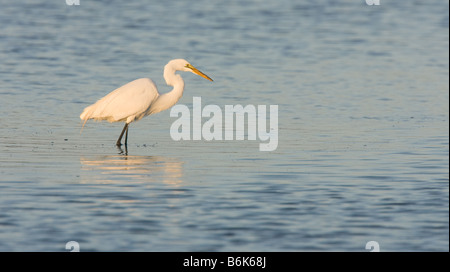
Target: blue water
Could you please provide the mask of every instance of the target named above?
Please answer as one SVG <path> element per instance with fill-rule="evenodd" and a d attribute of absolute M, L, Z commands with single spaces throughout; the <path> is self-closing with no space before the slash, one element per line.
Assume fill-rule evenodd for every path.
<path fill-rule="evenodd" d="M 51 1 L 0 1 L 0 251 L 64 251 L 67 241 L 78 241 L 81 251 L 364 251 L 367 241 L 378 241 L 381 251 L 449 251 L 449 4 L 445 1 L 382 1 L 380 6 L 369 6 L 363 1 L 154 1 L 81 1 L 79 6 L 67 6 L 65 0 Z M 186 85 L 185 92 L 179 103 L 192 107 L 194 96 L 202 97 L 202 105 L 279 105 L 279 147 L 273 152 L 259 152 L 259 141 L 172 141 L 170 127 L 175 120 L 166 111 L 132 124 L 129 133 L 128 155 L 114 145 L 123 125 L 119 123 L 88 122 L 81 133 L 79 115 L 84 108 L 112 90 L 136 78 L 151 77 L 163 93 L 169 90 L 162 76 L 163 66 L 172 58 L 185 58 L 215 80 L 210 82 L 192 74 L 182 73 Z"/>

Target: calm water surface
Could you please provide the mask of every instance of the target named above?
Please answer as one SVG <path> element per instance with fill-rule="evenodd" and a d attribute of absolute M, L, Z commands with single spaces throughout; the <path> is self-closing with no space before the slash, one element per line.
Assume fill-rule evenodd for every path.
<path fill-rule="evenodd" d="M 380 6 L 367 6 L 364 1 L 208 1 L 132 1 L 82 1 L 80 6 L 67 6 L 65 1 L 23 1 L 0 1 L 0 100 L 0 251 L 64 251 L 67 241 L 78 241 L 82 251 L 365 251 L 366 242 L 376 240 L 382 251 L 448 251 L 449 231 L 449 148 L 449 33 L 448 1 L 382 1 Z M 187 89 L 179 103 L 192 107 L 193 96 L 201 96 L 203 105 L 279 105 L 279 145 L 274 152 L 259 152 L 259 141 L 172 141 L 169 126 L 176 120 L 166 111 L 131 124 L 127 155 L 113 145 L 124 125 L 88 122 L 81 134 L 79 115 L 84 107 L 123 84 L 140 77 L 152 77 L 162 92 L 170 91 L 162 77 L 163 66 L 172 58 L 184 58 L 214 79 L 212 83 L 194 75 L 183 73 Z"/>

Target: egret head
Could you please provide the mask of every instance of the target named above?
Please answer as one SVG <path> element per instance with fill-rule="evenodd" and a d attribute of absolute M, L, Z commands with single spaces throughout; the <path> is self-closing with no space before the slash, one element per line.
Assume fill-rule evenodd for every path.
<path fill-rule="evenodd" d="M 168 65 L 171 64 L 175 70 L 178 70 L 187 72 L 191 72 L 200 76 L 211 81 L 213 81 L 211 78 L 190 64 L 190 63 L 183 59 L 177 59 L 169 62 Z"/>

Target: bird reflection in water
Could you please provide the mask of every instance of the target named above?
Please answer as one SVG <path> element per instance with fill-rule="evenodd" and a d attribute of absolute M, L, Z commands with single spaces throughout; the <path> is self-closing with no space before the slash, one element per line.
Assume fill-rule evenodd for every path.
<path fill-rule="evenodd" d="M 174 158 L 158 156 L 150 156 L 128 155 L 124 153 L 117 155 L 110 155 L 98 156 L 90 158 L 84 157 L 80 158 L 82 174 L 88 174 L 83 178 L 82 176 L 82 181 L 88 183 L 112 183 L 117 184 L 125 181 L 129 184 L 131 182 L 161 182 L 175 186 L 181 185 L 183 178 L 183 162 Z"/>

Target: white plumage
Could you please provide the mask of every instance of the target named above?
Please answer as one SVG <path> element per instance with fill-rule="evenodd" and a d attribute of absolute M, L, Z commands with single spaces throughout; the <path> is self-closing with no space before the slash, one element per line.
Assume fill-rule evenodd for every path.
<path fill-rule="evenodd" d="M 90 119 L 97 120 L 106 120 L 110 122 L 125 122 L 125 125 L 116 143 L 117 147 L 121 145 L 121 139 L 126 130 L 125 144 L 127 146 L 128 126 L 131 122 L 139 120 L 148 115 L 160 112 L 173 106 L 181 98 L 184 88 L 184 82 L 180 75 L 174 73 L 177 71 L 189 71 L 201 76 L 211 81 L 213 80 L 194 67 L 185 60 L 181 59 L 176 59 L 171 61 L 164 67 L 164 78 L 169 86 L 173 86 L 172 91 L 162 94 L 159 93 L 155 84 L 151 79 L 145 78 L 136 79 L 118 88 L 105 96 L 92 105 L 85 107 L 79 118 L 85 121 L 83 125 Z"/>

